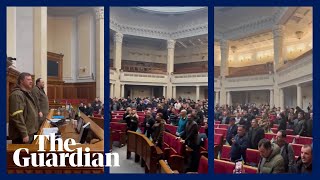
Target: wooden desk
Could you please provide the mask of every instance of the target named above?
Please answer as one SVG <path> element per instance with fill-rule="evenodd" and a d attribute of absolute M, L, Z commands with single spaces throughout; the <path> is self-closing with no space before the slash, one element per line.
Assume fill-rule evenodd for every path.
<path fill-rule="evenodd" d="M 91 173 L 96 174 L 104 172 L 104 168 L 99 167 L 95 168 L 91 167 L 90 168 L 84 167 L 71 167 L 68 163 L 67 157 L 66 159 L 66 167 L 19 167 L 14 164 L 13 159 L 13 154 L 17 149 L 22 148 L 29 148 L 29 153 L 38 153 L 39 146 L 38 148 L 39 141 L 36 139 L 30 144 L 7 144 L 7 173 L 28 173 L 26 174 L 32 173 L 39 174 L 56 173 L 61 174 L 84 173 Z M 93 133 L 98 140 L 98 142 L 94 144 L 80 144 L 69 147 L 73 149 L 81 147 L 84 148 L 89 146 L 91 157 L 93 153 L 104 153 L 104 131 L 96 124 L 89 118 L 82 113 L 81 112 L 81 116 L 85 123 L 90 122 L 90 128 Z M 79 138 L 79 135 L 72 126 L 72 122 L 67 122 L 66 124 L 59 127 L 62 137 L 62 139 L 71 138 Z M 48 121 L 44 121 L 39 130 L 38 135 L 43 134 L 43 128 L 48 128 L 52 126 Z M 50 144 L 48 140 L 45 143 L 45 147 L 46 153 L 48 153 Z M 54 111 L 52 109 L 46 118 L 50 119 L 54 115 Z M 31 157 L 26 153 L 21 152 L 20 158 L 27 157 Z M 55 152 L 58 154 L 63 152 Z"/>
<path fill-rule="evenodd" d="M 141 166 L 146 168 L 145 169 L 145 173 L 157 173 L 158 166 L 159 161 L 162 157 L 163 153 L 161 149 L 156 147 L 145 135 L 136 132 L 130 131 L 128 131 L 127 134 L 128 138 L 127 145 L 127 158 L 128 160 L 131 156 L 131 152 L 135 152 L 135 160 L 137 163 L 140 159 L 141 156 Z"/>

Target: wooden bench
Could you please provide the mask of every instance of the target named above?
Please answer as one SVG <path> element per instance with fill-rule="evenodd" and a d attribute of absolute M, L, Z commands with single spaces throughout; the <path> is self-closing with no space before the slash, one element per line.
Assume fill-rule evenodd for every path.
<path fill-rule="evenodd" d="M 154 145 L 145 135 L 135 132 L 131 131 L 127 131 L 127 159 L 131 159 L 131 152 L 135 152 L 135 162 L 139 162 L 141 157 L 141 166 L 146 168 L 145 169 L 145 173 L 155 173 L 157 172 L 159 160 L 161 159 L 163 154 L 162 150 Z"/>

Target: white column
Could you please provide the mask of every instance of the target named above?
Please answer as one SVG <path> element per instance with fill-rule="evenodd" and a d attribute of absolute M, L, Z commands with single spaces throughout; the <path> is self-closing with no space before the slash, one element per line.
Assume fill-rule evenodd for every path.
<path fill-rule="evenodd" d="M 96 15 L 96 96 L 99 97 L 102 102 L 104 101 L 104 7 L 100 7 L 95 9 Z M 110 90 L 110 94 L 113 98 L 113 93 L 112 91 L 112 95 Z"/>
<path fill-rule="evenodd" d="M 116 73 L 115 78 L 116 76 L 115 88 L 114 93 L 115 91 L 115 97 L 117 97 L 117 98 L 121 96 L 122 97 L 120 93 L 121 92 L 120 87 L 120 77 L 121 73 L 120 71 L 121 67 L 122 55 L 122 48 L 123 34 L 122 34 L 118 32 L 114 34 L 114 68 L 116 69 Z"/>
<path fill-rule="evenodd" d="M 245 93 L 245 103 L 248 104 L 249 102 L 249 92 L 247 90 Z"/>
<path fill-rule="evenodd" d="M 232 104 L 232 100 L 231 91 L 227 91 L 227 103 L 230 107 Z"/>
<path fill-rule="evenodd" d="M 35 7 L 33 10 L 33 14 L 34 34 L 33 32 L 34 38 L 34 71 L 35 79 L 39 78 L 41 77 L 44 81 L 45 85 L 47 85 L 47 7 Z M 47 91 L 47 86 L 45 86 L 45 91 Z"/>
<path fill-rule="evenodd" d="M 167 40 L 167 48 L 168 52 L 167 55 L 167 71 L 168 75 L 167 86 L 167 93 L 165 97 L 168 98 L 172 98 L 172 85 L 171 81 L 172 77 L 172 74 L 174 70 L 174 58 L 175 42 L 177 41 L 173 40 Z"/>
<path fill-rule="evenodd" d="M 119 96 L 124 97 L 124 84 L 121 84 L 121 95 Z"/>
<path fill-rule="evenodd" d="M 214 106 L 216 106 L 219 102 L 219 91 L 216 91 L 215 94 L 215 102 Z"/>
<path fill-rule="evenodd" d="M 195 99 L 196 103 L 199 99 L 200 97 L 200 87 L 198 84 L 196 87 L 196 101 Z"/>
<path fill-rule="evenodd" d="M 277 68 L 280 67 L 283 62 L 283 50 L 284 32 L 284 26 L 280 25 L 278 25 L 273 28 L 274 47 L 274 58 L 273 69 L 274 73 L 273 77 L 274 85 L 273 89 L 274 89 L 273 95 L 274 97 L 274 103 L 276 107 L 280 107 L 284 105 L 284 101 L 281 102 L 280 91 L 280 89 L 278 85 L 278 81 Z"/>
<path fill-rule="evenodd" d="M 175 100 L 176 96 L 176 86 L 172 86 L 173 92 L 172 98 L 173 97 Z"/>
<path fill-rule="evenodd" d="M 114 91 L 113 93 L 114 88 L 114 84 L 110 83 L 110 98 L 113 98 L 114 96 Z"/>
<path fill-rule="evenodd" d="M 297 106 L 300 106 L 298 107 L 303 108 L 302 105 L 302 89 L 300 84 L 298 84 L 297 87 Z"/>
<path fill-rule="evenodd" d="M 11 57 L 16 58 L 16 7 L 7 7 L 7 43 L 7 57 Z M 16 66 L 16 61 L 13 61 L 13 66 Z"/>
<path fill-rule="evenodd" d="M 273 28 L 274 46 L 274 63 L 275 71 L 278 66 L 279 68 L 279 65 L 283 64 L 283 45 L 284 37 L 283 39 L 284 33 L 284 26 L 282 25 L 278 25 Z"/>
<path fill-rule="evenodd" d="M 163 86 L 163 96 L 166 97 L 166 86 Z"/>
<path fill-rule="evenodd" d="M 284 111 L 284 92 L 282 91 L 284 91 L 282 87 L 281 89 L 280 87 L 279 92 L 280 96 L 279 94 L 280 100 L 279 98 L 280 103 L 279 105 L 282 111 L 283 109 Z"/>
<path fill-rule="evenodd" d="M 269 101 L 270 105 L 270 107 L 271 109 L 274 105 L 274 96 L 273 89 L 271 89 L 270 92 L 270 103 Z"/>
<path fill-rule="evenodd" d="M 225 87 L 224 83 L 226 80 L 225 75 L 226 77 L 229 73 L 228 68 L 228 64 L 229 48 L 229 44 L 227 40 L 221 40 L 220 42 L 221 60 L 220 72 L 221 80 L 220 78 L 221 83 L 220 96 L 219 101 L 220 99 L 220 105 L 224 105 L 227 104 L 227 99 Z"/>

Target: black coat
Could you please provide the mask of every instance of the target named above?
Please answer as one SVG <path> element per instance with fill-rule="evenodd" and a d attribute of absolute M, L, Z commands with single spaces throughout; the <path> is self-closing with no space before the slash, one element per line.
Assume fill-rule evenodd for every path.
<path fill-rule="evenodd" d="M 237 131 L 237 125 L 232 125 L 234 126 L 229 126 L 227 132 L 226 139 L 230 146 L 232 144 L 231 140 L 235 135 L 236 137 Z"/>
<path fill-rule="evenodd" d="M 248 148 L 254 149 L 258 149 L 258 144 L 260 140 L 264 138 L 265 134 L 263 129 L 259 127 L 258 128 L 258 129 L 254 137 L 253 142 L 251 142 L 251 141 L 253 134 L 253 128 L 250 128 L 249 132 L 248 133 Z"/>

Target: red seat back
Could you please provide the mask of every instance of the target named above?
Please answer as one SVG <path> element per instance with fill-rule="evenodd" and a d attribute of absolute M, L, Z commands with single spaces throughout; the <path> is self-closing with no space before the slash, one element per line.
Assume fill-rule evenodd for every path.
<path fill-rule="evenodd" d="M 230 156 L 231 146 L 225 145 L 224 144 L 221 150 L 221 154 L 220 159 L 227 161 L 230 161 Z"/>
<path fill-rule="evenodd" d="M 291 144 L 293 148 L 294 152 L 295 157 L 296 156 L 300 156 L 301 154 L 301 148 L 304 146 L 300 144 Z"/>
<path fill-rule="evenodd" d="M 258 165 L 258 164 L 260 160 L 260 154 L 258 150 L 254 149 L 249 149 L 249 147 L 246 151 L 246 163 L 249 164 L 253 164 Z"/>
<path fill-rule="evenodd" d="M 286 138 L 286 142 L 288 143 L 292 143 L 295 138 L 295 136 L 291 135 L 287 135 Z"/>
<path fill-rule="evenodd" d="M 234 165 L 235 166 L 233 162 L 224 161 L 222 160 L 214 159 L 214 173 L 217 174 L 232 174 L 234 169 Z"/>
<path fill-rule="evenodd" d="M 307 145 L 305 144 L 307 144 L 311 145 L 313 142 L 313 138 L 311 137 L 304 137 L 300 136 L 299 138 L 296 138 L 296 142 L 294 143 L 299 144 Z"/>
<path fill-rule="evenodd" d="M 265 136 L 266 139 L 271 140 L 272 140 L 273 137 L 275 140 L 276 134 L 266 133 Z"/>
<path fill-rule="evenodd" d="M 275 135 L 278 131 L 278 128 L 271 128 L 271 130 Z"/>
<path fill-rule="evenodd" d="M 171 134 L 175 135 L 178 127 L 176 126 L 171 125 L 169 124 L 165 124 L 165 129 L 167 129 Z"/>
<path fill-rule="evenodd" d="M 214 124 L 221 124 L 221 122 L 219 121 L 215 121 Z"/>
<path fill-rule="evenodd" d="M 225 129 L 228 129 L 228 125 L 226 124 L 221 124 L 220 123 L 219 128 Z"/>
<path fill-rule="evenodd" d="M 199 133 L 205 133 L 205 126 L 201 126 L 199 129 Z"/>
<path fill-rule="evenodd" d="M 215 134 L 222 134 L 224 138 L 225 136 L 226 138 L 227 130 L 227 129 L 220 128 L 216 128 L 215 130 Z"/>
<path fill-rule="evenodd" d="M 288 135 L 293 135 L 294 134 L 292 129 L 286 129 L 287 136 Z"/>
<path fill-rule="evenodd" d="M 127 124 L 125 123 L 111 122 L 110 123 L 111 130 L 120 130 L 122 132 L 126 132 L 127 128 Z"/>
<path fill-rule="evenodd" d="M 225 137 L 221 134 L 214 134 L 214 145 L 221 145 L 223 140 L 223 137 Z"/>
<path fill-rule="evenodd" d="M 202 156 L 201 157 L 199 162 L 198 173 L 199 174 L 207 174 L 208 172 L 208 159 L 206 157 Z"/>

